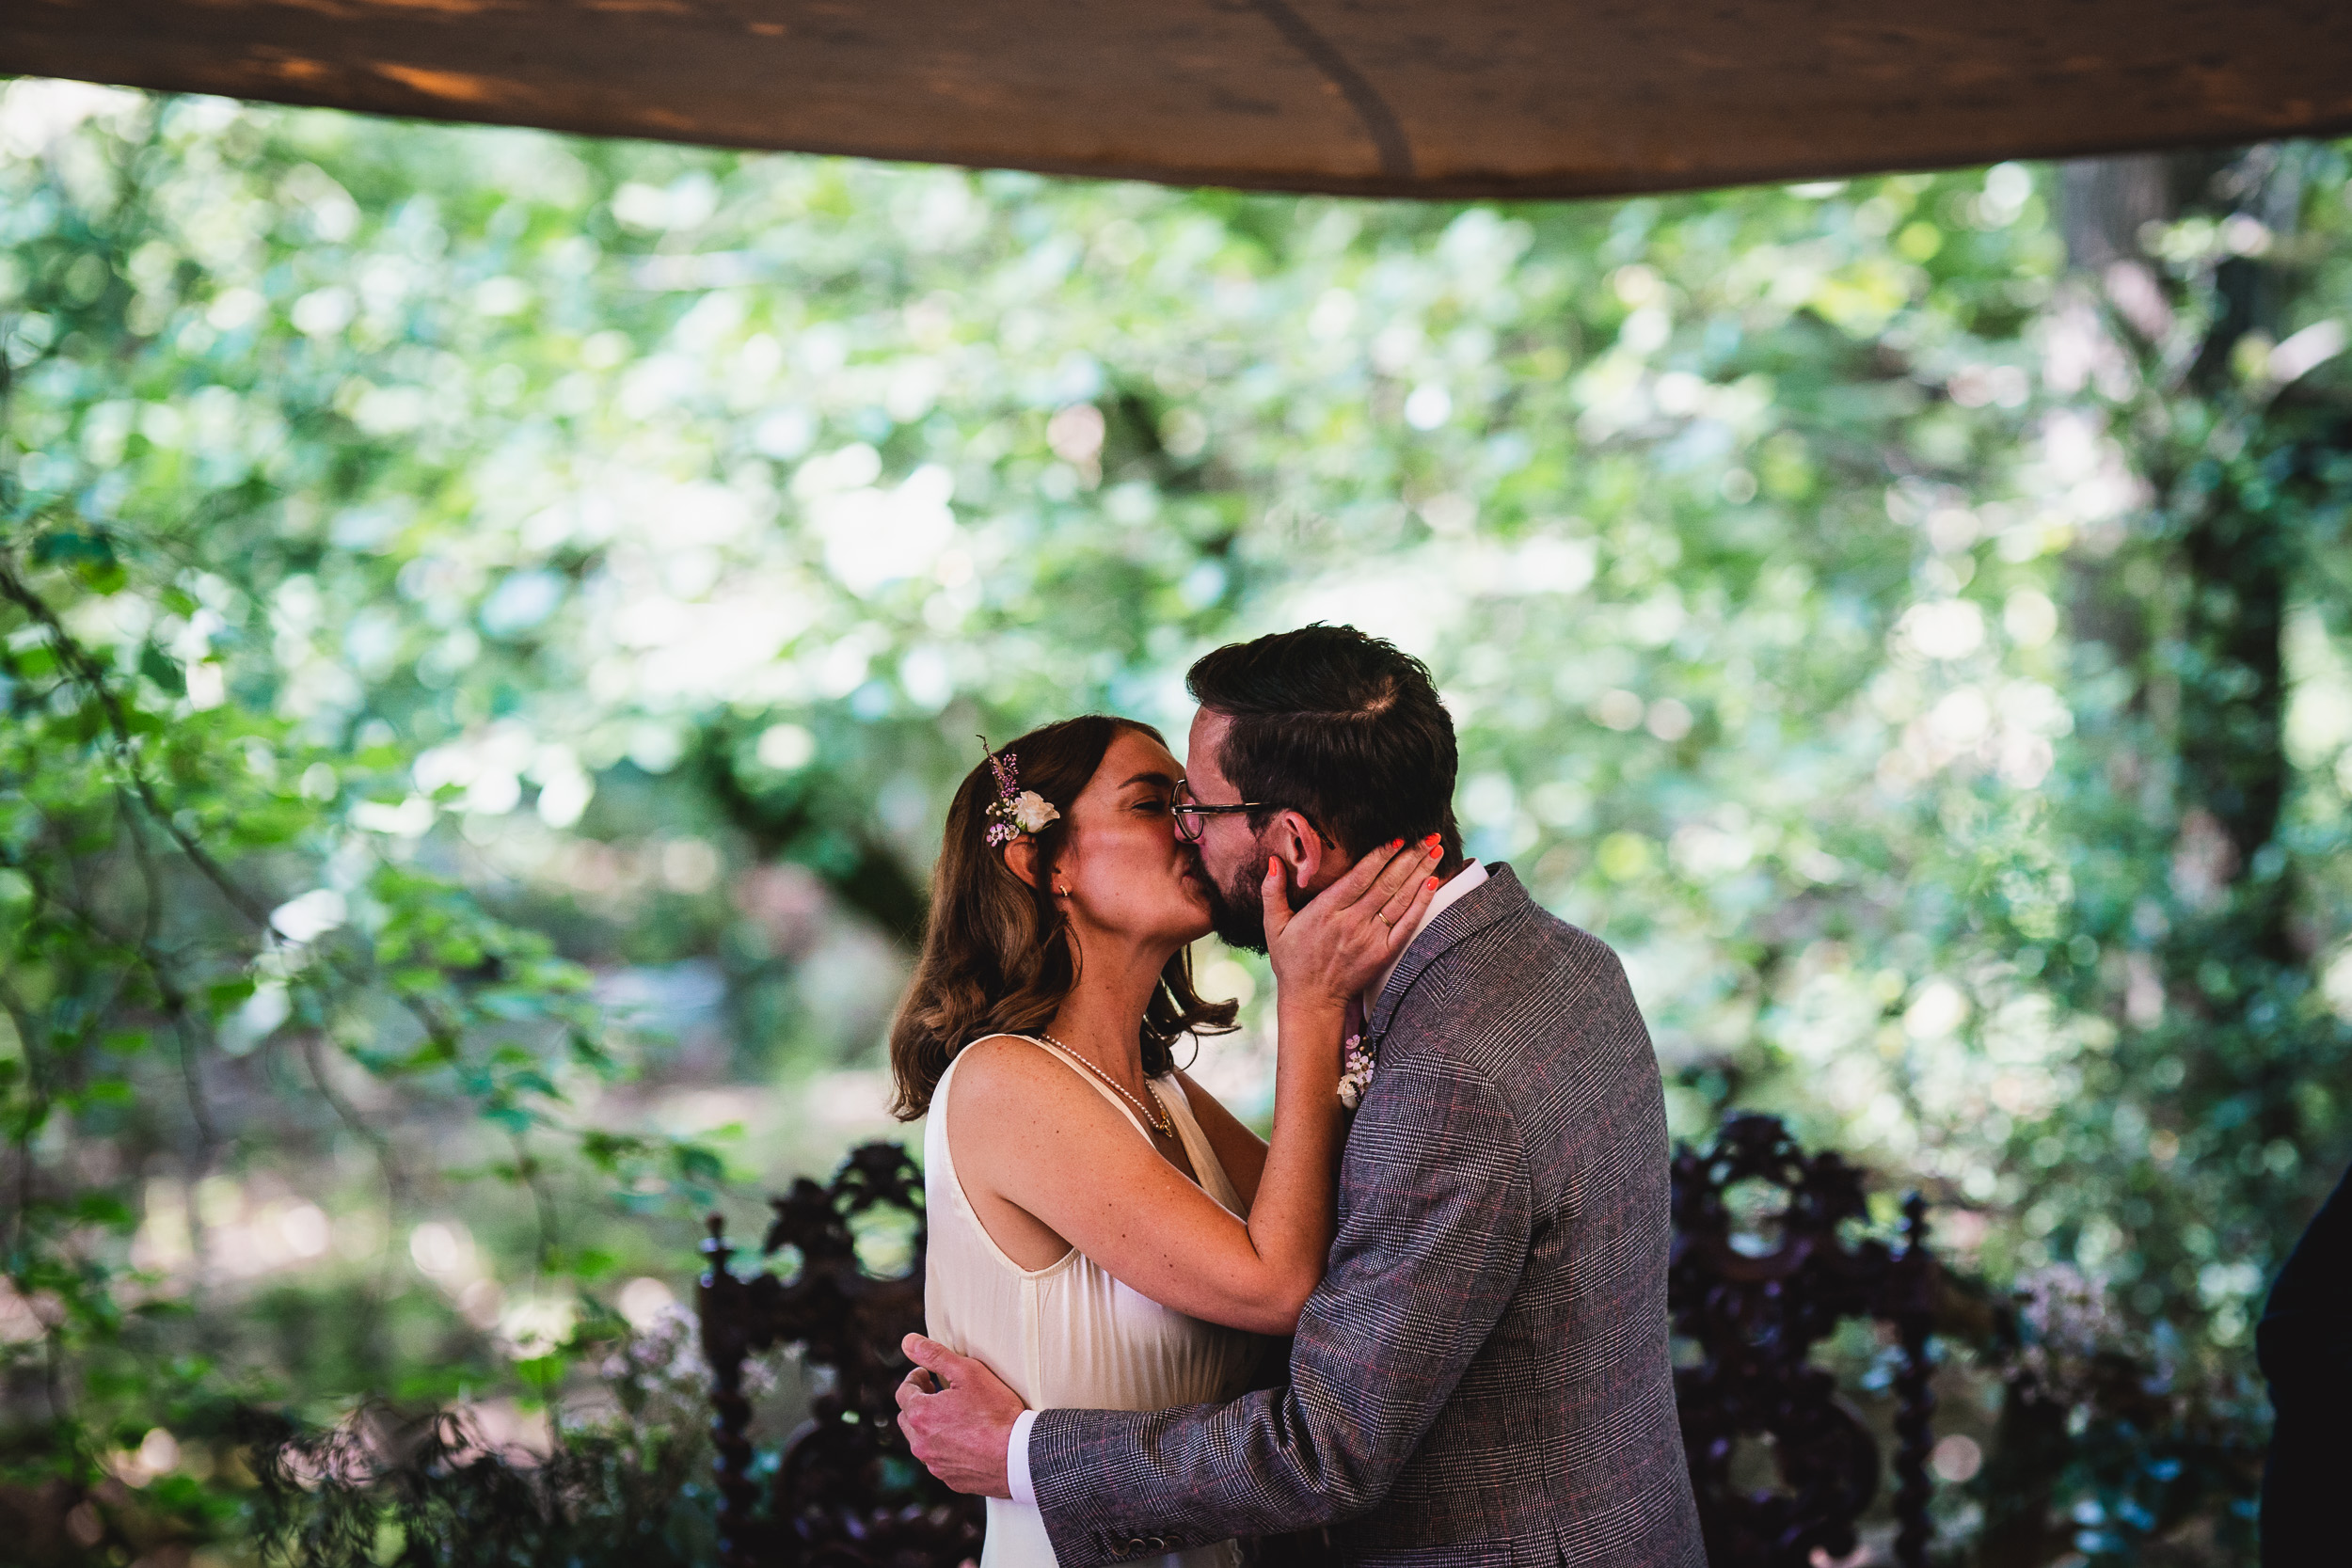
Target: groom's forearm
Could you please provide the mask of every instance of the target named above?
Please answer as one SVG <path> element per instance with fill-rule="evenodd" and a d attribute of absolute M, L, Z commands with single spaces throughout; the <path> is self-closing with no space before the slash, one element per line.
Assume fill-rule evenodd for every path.
<path fill-rule="evenodd" d="M 1025 1449 L 1036 1500 L 1061 1568 L 1091 1568 L 1141 1556 L 1186 1550 L 1234 1538 L 1280 1535 L 1344 1522 L 1375 1509 L 1385 1498 L 1422 1428 L 1375 1431 L 1350 1416 L 1327 1386 L 1303 1400 L 1295 1385 L 1248 1393 L 1231 1402 L 1145 1412 L 1051 1408 L 1037 1413 Z"/>
<path fill-rule="evenodd" d="M 1275 1534 L 1310 1528 L 1361 1512 L 1379 1499 L 1356 1497 L 1351 1487 L 1317 1488 L 1289 1467 L 1248 1459 L 1252 1433 L 1285 1422 L 1279 1407 L 1288 1390 L 1265 1390 L 1223 1406 L 1200 1405 L 1163 1411 L 1050 1410 L 1039 1412 L 1026 1447 L 1037 1500 L 1062 1568 L 1090 1568 L 1136 1557 L 1185 1550 L 1241 1536 Z M 1222 1461 L 1240 1459 L 1230 1470 Z"/>

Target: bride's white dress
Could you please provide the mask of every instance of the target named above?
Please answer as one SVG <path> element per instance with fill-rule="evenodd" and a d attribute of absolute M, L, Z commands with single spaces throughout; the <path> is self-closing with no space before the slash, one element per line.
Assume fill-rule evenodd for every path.
<path fill-rule="evenodd" d="M 924 1137 L 929 1224 L 926 1302 L 929 1337 L 986 1363 L 1033 1408 L 1153 1409 L 1232 1399 L 1245 1389 L 1263 1339 L 1248 1333 L 1202 1322 L 1163 1307 L 1117 1280 L 1074 1248 L 1046 1269 L 1022 1270 L 991 1239 L 964 1195 L 948 1147 L 946 1118 L 961 1053 L 936 1085 Z M 1037 1508 L 990 1497 L 981 1568 L 1057 1568 L 1057 1559 Z M 1238 1198 L 1172 1074 L 1154 1083 L 1203 1191 L 1231 1212 L 1242 1212 Z M 1239 1560 L 1238 1548 L 1230 1542 L 1143 1560 L 1159 1568 L 1228 1568 Z M 1015 1036 L 1056 1056 L 1122 1112 L 1140 1136 L 1149 1136 L 1130 1108 L 1061 1050 Z"/>

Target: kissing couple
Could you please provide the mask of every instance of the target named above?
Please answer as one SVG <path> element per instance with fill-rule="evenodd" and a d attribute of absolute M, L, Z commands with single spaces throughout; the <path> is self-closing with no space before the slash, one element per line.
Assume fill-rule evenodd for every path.
<path fill-rule="evenodd" d="M 1647 1033 L 1613 953 L 1535 905 L 1507 865 L 1465 859 L 1452 807 L 1457 742 L 1424 665 L 1351 626 L 1314 626 L 1210 652 L 1188 673 L 1197 711 L 1182 766 L 1149 725 L 1095 715 L 1023 735 L 965 777 L 949 809 L 924 951 L 890 1042 L 901 1117 L 927 1116 L 928 1336 L 909 1336 L 898 1421 L 915 1455 L 951 1488 L 989 1498 L 982 1568 L 1076 1568 L 1134 1559 L 1181 1568 L 1328 1559 L 1361 1566 L 1705 1568 L 1668 1351 L 1669 1160 L 1661 1078 Z M 1271 1138 L 1262 1141 L 1174 1063 L 1178 1037 L 1230 1031 L 1237 1006 L 1196 992 L 1187 949 L 1212 928 L 1231 945 L 1269 954 L 1278 988 L 1279 1051 Z M 1279 1381 L 1252 1388 L 1261 1354 L 1291 1336 Z"/>

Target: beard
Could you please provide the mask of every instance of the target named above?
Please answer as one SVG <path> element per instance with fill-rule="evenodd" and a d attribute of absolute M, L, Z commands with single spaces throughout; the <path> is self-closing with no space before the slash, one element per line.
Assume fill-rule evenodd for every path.
<path fill-rule="evenodd" d="M 1231 947 L 1263 955 L 1267 949 L 1261 882 L 1263 855 L 1245 862 L 1231 884 L 1219 887 L 1201 865 L 1200 883 L 1209 907 L 1214 934 Z M 1307 901 L 1287 877 L 1283 884 L 1287 902 L 1295 911 Z"/>
<path fill-rule="evenodd" d="M 1215 934 L 1230 947 L 1263 955 L 1267 950 L 1262 896 L 1252 878 L 1238 878 L 1234 886 L 1221 887 L 1204 874 L 1201 880 Z"/>

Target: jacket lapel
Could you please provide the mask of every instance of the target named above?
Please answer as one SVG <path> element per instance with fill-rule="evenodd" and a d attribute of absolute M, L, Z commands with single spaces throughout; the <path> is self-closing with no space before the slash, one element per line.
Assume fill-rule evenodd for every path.
<path fill-rule="evenodd" d="M 1489 863 L 1487 880 L 1439 913 L 1408 947 L 1377 1000 L 1366 1029 L 1367 1049 L 1375 1053 L 1398 1006 L 1423 972 L 1443 953 L 1469 937 L 1530 906 L 1531 900 L 1506 863 Z"/>

